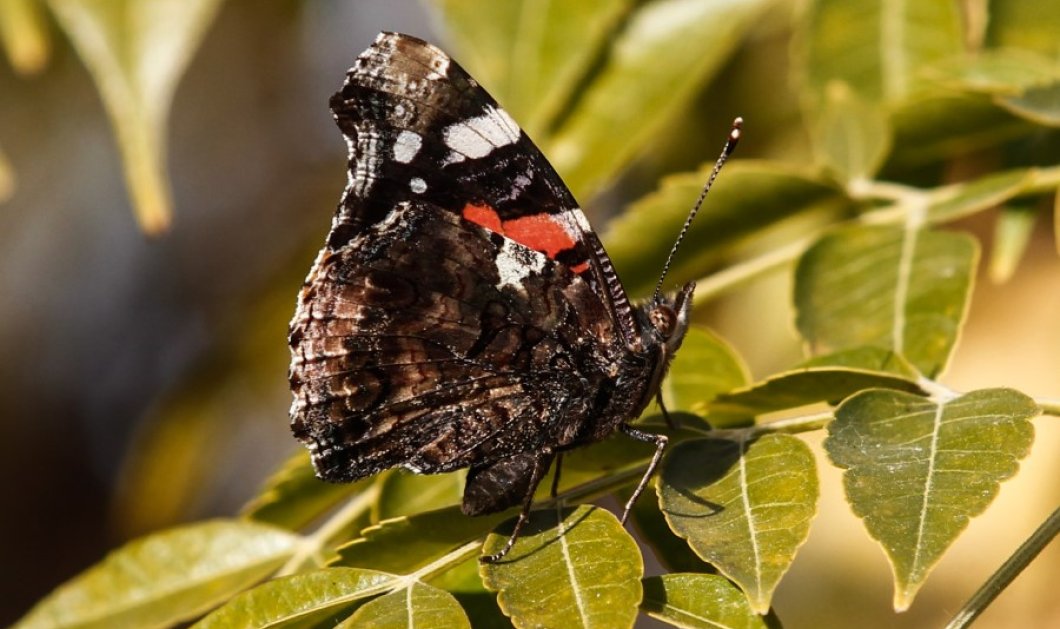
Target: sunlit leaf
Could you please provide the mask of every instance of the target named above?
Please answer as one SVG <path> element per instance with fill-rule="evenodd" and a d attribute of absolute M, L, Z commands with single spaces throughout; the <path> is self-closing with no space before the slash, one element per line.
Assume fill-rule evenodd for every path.
<path fill-rule="evenodd" d="M 779 163 L 735 160 L 727 165 L 683 242 L 681 252 L 668 276 L 668 283 L 673 284 L 702 277 L 719 260 L 719 253 L 732 246 L 740 239 L 782 219 L 827 205 L 841 209 L 847 203 L 839 190 L 825 180 L 802 169 Z M 648 292 L 655 284 L 668 252 L 713 166 L 713 161 L 698 171 L 667 177 L 656 191 L 638 200 L 610 224 L 603 239 L 627 290 L 634 294 Z"/>
<path fill-rule="evenodd" d="M 170 105 L 178 80 L 216 13 L 221 0 L 47 0 L 55 16 L 89 70 L 100 92 L 116 133 L 123 160 L 126 180 L 141 227 L 147 234 L 156 234 L 167 229 L 170 222 L 172 199 L 166 167 L 166 129 Z"/>
<path fill-rule="evenodd" d="M 719 70 L 754 21 L 770 3 L 765 0 L 658 0 L 640 4 L 615 40 L 601 69 L 552 138 L 542 146 L 577 198 L 587 199 L 612 180 L 621 169 L 653 140 L 655 132 L 679 114 L 702 85 Z"/>
<path fill-rule="evenodd" d="M 498 593 L 498 602 L 517 627 L 575 627 L 611 629 L 633 626 L 642 592 L 640 579 L 643 573 L 643 563 L 636 544 L 611 513 L 595 507 L 582 506 L 575 509 L 550 509 L 534 511 L 520 538 L 509 554 L 498 563 L 482 565 L 481 570 L 485 586 Z M 484 547 L 484 553 L 495 553 L 504 546 L 514 523 L 510 521 L 490 535 Z"/>
<path fill-rule="evenodd" d="M 1024 192 L 1033 181 L 1034 171 L 1027 169 L 1017 169 L 993 174 L 968 183 L 956 184 L 939 193 L 940 198 L 928 207 L 927 212 L 929 219 L 936 222 L 949 221 L 1001 204 Z"/>
<path fill-rule="evenodd" d="M 369 627 L 380 629 L 432 629 L 437 628 L 470 629 L 471 625 L 466 614 L 454 597 L 443 590 L 421 583 L 413 583 L 408 587 L 375 599 L 363 605 L 352 615 L 336 627 L 351 629 Z"/>
<path fill-rule="evenodd" d="M 823 165 L 836 175 L 839 180 L 847 183 L 870 179 L 881 165 L 890 147 L 890 127 L 883 107 L 860 97 L 843 82 L 833 81 L 825 90 L 823 107 L 817 115 L 813 130 L 814 147 Z"/>
<path fill-rule="evenodd" d="M 747 388 L 720 395 L 710 405 L 712 411 L 734 414 L 757 415 L 779 410 L 789 409 L 820 402 L 836 403 L 850 395 L 866 388 L 885 388 L 916 392 L 921 390 L 914 381 L 887 373 L 849 368 L 829 367 L 807 367 L 774 375 Z"/>
<path fill-rule="evenodd" d="M 931 378 L 940 372 L 948 360 L 965 314 L 977 256 L 976 241 L 967 235 L 881 226 L 852 226 L 839 229 L 822 238 L 803 255 L 797 266 L 795 294 L 798 329 L 815 352 L 828 352 L 853 347 L 871 345 L 891 350 L 906 358 L 924 374 Z"/>
<path fill-rule="evenodd" d="M 372 480 L 368 479 L 355 483 L 345 484 L 327 483 L 317 478 L 307 451 L 301 448 L 297 453 L 287 460 L 266 482 L 260 494 L 243 507 L 243 515 L 251 519 L 291 529 L 302 528 L 349 496 L 369 488 Z"/>
<path fill-rule="evenodd" d="M 554 2 L 547 0 L 511 0 L 503 2 L 484 2 L 472 0 L 432 0 L 451 38 L 455 56 L 492 94 L 513 116 L 534 141 L 543 140 L 550 124 L 570 98 L 578 80 L 584 76 L 600 47 L 612 34 L 632 4 L 631 0 L 584 0 L 577 2 Z"/>
<path fill-rule="evenodd" d="M 733 348 L 711 332 L 700 327 L 690 327 L 665 379 L 661 390 L 664 402 L 669 411 L 684 410 L 705 415 L 708 403 L 720 393 L 742 386 L 748 381 L 748 370 Z M 731 417 L 718 414 L 709 418 L 714 427 L 723 427 L 744 418 L 743 416 Z"/>
<path fill-rule="evenodd" d="M 362 531 L 362 537 L 339 548 L 338 565 L 373 569 L 400 574 L 408 574 L 464 544 L 483 536 L 499 522 L 510 517 L 510 513 L 501 513 L 475 517 L 464 515 L 457 506 L 444 509 L 386 520 Z"/>
<path fill-rule="evenodd" d="M 1012 277 L 1029 244 L 1038 216 L 1038 210 L 1034 208 L 1010 206 L 1003 209 L 998 216 L 995 226 L 993 246 L 991 250 L 989 272 L 991 280 L 997 283 L 1003 283 Z"/>
<path fill-rule="evenodd" d="M 674 447 L 665 460 L 659 480 L 659 499 L 662 510 L 674 532 L 685 539 L 700 557 L 717 568 L 745 592 L 754 611 L 761 614 L 768 611 L 773 591 L 790 565 L 798 548 L 805 540 L 816 509 L 818 485 L 814 456 L 800 439 L 786 435 L 772 434 L 748 443 L 711 439 L 689 441 Z"/>
<path fill-rule="evenodd" d="M 937 561 L 973 517 L 983 512 L 997 494 L 1000 482 L 1014 475 L 1033 440 L 1033 426 L 1029 420 L 1040 412 L 1031 398 L 1010 389 L 979 390 L 941 402 L 902 392 L 874 390 L 855 395 L 838 407 L 825 446 L 832 460 L 844 470 L 844 488 L 854 511 L 864 522 L 871 536 L 881 543 L 891 563 L 895 577 L 894 607 L 905 610 Z"/>
<path fill-rule="evenodd" d="M 747 597 L 728 580 L 718 575 L 675 573 L 644 579 L 644 597 L 640 607 L 649 615 L 677 627 L 691 629 L 765 629 L 771 625 L 749 607 Z"/>
<path fill-rule="evenodd" d="M 375 521 L 386 520 L 401 516 L 439 509 L 460 503 L 463 492 L 466 473 L 462 471 L 445 474 L 417 475 L 398 468 L 390 473 L 381 481 L 374 516 Z"/>
<path fill-rule="evenodd" d="M 399 584 L 399 577 L 375 571 L 344 568 L 330 568 L 273 580 L 239 595 L 195 625 L 196 629 L 226 629 L 231 627 L 252 628 L 277 628 L 289 629 L 327 625 L 333 626 L 336 619 L 346 616 L 352 608 L 366 599 L 387 592 Z"/>
<path fill-rule="evenodd" d="M 56 627 L 161 627 L 194 617 L 272 573 L 294 552 L 301 538 L 283 530 L 248 522 L 215 520 L 168 530 L 135 540 L 112 552 L 98 564 L 63 584 L 31 610 L 16 626 L 22 629 Z"/>
<path fill-rule="evenodd" d="M 940 2 L 910 2 L 906 0 L 820 0 L 809 5 L 804 40 L 801 44 L 802 68 L 807 85 L 812 92 L 821 93 L 832 80 L 842 80 L 865 98 L 882 101 L 898 101 L 906 98 L 922 84 L 917 75 L 928 63 L 963 53 L 961 12 L 958 3 Z"/>
<path fill-rule="evenodd" d="M 13 68 L 22 75 L 36 74 L 42 70 L 51 54 L 51 44 L 48 29 L 41 10 L 41 0 L 1 0 L 0 5 L 0 41 Z"/>

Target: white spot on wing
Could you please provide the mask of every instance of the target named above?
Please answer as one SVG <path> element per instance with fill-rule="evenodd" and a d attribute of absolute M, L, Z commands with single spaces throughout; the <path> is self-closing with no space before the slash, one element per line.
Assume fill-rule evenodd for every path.
<path fill-rule="evenodd" d="M 421 194 L 427 190 L 427 184 L 422 178 L 418 177 L 414 177 L 410 179 L 409 186 L 413 193 Z"/>
<path fill-rule="evenodd" d="M 471 158 L 480 158 L 489 154 L 493 149 L 515 143 L 520 139 L 520 128 L 506 111 L 488 105 L 483 114 L 448 126 L 443 131 L 444 142 L 452 151 Z"/>
<path fill-rule="evenodd" d="M 531 250 L 511 240 L 506 239 L 495 260 L 496 267 L 499 277 L 498 289 L 508 285 L 520 291 L 524 290 L 522 284 L 525 279 L 532 274 L 538 274 L 543 270 L 547 259 L 545 255 L 539 252 Z"/>
<path fill-rule="evenodd" d="M 422 145 L 422 137 L 418 134 L 414 132 L 406 130 L 402 130 L 398 135 L 393 146 L 393 155 L 395 160 L 402 163 L 410 163 L 419 151 Z"/>

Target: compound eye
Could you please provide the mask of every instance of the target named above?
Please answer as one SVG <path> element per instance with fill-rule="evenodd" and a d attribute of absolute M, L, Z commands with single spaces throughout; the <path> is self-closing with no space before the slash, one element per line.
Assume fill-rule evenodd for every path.
<path fill-rule="evenodd" d="M 652 325 L 664 339 L 668 339 L 674 331 L 676 324 L 677 317 L 675 311 L 670 306 L 664 305 L 659 305 L 652 309 L 649 314 L 649 319 Z"/>

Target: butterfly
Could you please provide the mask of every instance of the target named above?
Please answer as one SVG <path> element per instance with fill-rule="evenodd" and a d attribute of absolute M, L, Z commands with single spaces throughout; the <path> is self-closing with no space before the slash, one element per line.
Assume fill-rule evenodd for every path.
<path fill-rule="evenodd" d="M 552 463 L 566 451 L 604 439 L 616 431 L 656 446 L 647 472 L 626 507 L 623 521 L 660 460 L 668 438 L 629 425 L 658 394 L 660 383 L 688 327 L 694 283 L 632 305 L 598 237 L 564 183 L 516 122 L 473 78 L 438 48 L 409 35 L 383 32 L 358 59 L 329 105 L 349 147 L 348 181 L 326 240 L 301 290 L 289 332 L 292 433 L 308 447 L 319 478 L 346 483 L 398 466 L 424 475 L 468 468 L 461 510 L 470 516 L 493 513 L 521 504 L 521 513 L 505 547 L 481 560 L 495 562 L 509 552 L 529 515 L 533 494 Z M 739 118 L 716 168 L 722 164 L 739 137 Z"/>

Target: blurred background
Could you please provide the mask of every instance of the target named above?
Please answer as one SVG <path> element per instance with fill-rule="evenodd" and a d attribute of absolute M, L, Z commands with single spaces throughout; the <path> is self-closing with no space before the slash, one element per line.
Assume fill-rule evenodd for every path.
<path fill-rule="evenodd" d="M 317 0 L 260 2 L 227 0 L 205 24 L 200 45 L 192 50 L 171 102 L 165 151 L 174 202 L 170 229 L 146 236 L 134 214 L 115 135 L 93 77 L 49 11 L 39 10 L 48 53 L 37 65 L 0 61 L 0 468 L 4 514 L 0 519 L 0 625 L 15 620 L 39 598 L 132 536 L 180 522 L 234 513 L 296 445 L 289 435 L 286 328 L 298 289 L 328 227 L 345 179 L 346 149 L 326 105 L 353 60 L 382 29 L 410 33 L 447 47 L 452 40 L 430 8 L 414 2 Z M 938 627 L 1046 515 L 1060 499 L 1060 431 L 1048 417 L 1037 421 L 1035 447 L 1018 477 L 1004 485 L 1000 499 L 957 542 L 909 612 L 896 617 L 890 609 L 890 574 L 882 554 L 844 504 L 837 471 L 822 463 L 822 515 L 776 598 L 775 608 L 787 626 Z M 797 97 L 786 76 L 794 4 L 774 2 L 771 10 L 740 44 L 683 115 L 681 126 L 664 131 L 651 152 L 630 164 L 622 180 L 587 204 L 591 220 L 600 225 L 626 202 L 652 189 L 660 175 L 690 169 L 713 156 L 734 114 L 747 117 L 746 141 L 738 156 L 798 160 L 806 153 Z M 1005 284 L 980 281 L 960 347 L 944 382 L 957 389 L 1009 385 L 1038 397 L 1060 397 L 1060 269 L 1048 221 L 1039 221 L 1017 274 Z M 780 272 L 713 304 L 703 320 L 736 345 L 758 377 L 796 363 L 802 354 L 791 325 L 789 274 Z M 1053 545 L 989 611 L 983 627 L 1060 626 L 1060 604 L 1053 593 L 1060 570 L 1060 550 Z M 961 224 L 989 243 L 993 222 L 981 214 Z"/>

